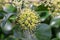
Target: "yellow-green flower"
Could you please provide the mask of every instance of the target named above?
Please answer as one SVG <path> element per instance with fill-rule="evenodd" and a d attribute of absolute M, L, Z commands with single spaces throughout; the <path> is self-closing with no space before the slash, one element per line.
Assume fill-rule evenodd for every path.
<path fill-rule="evenodd" d="M 28 8 L 24 8 L 26 9 L 23 9 L 19 15 L 18 19 L 18 23 L 19 23 L 22 29 L 27 29 L 31 30 L 35 29 L 37 24 L 38 24 L 39 20 L 39 16 L 36 14 L 37 13 Z"/>

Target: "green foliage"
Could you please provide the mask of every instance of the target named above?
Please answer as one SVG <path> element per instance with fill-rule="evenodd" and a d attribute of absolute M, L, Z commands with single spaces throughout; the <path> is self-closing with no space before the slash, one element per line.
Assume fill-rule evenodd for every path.
<path fill-rule="evenodd" d="M 52 35 L 51 33 L 51 29 L 49 25 L 45 24 L 39 24 L 37 27 L 36 33 L 35 33 L 38 39 L 39 40 L 50 40 Z"/>
<path fill-rule="evenodd" d="M 25 8 L 24 6 L 25 6 L 24 3 L 21 4 L 21 6 L 19 6 L 20 8 L 19 8 L 14 5 L 14 3 L 11 4 L 9 3 L 5 5 L 4 3 L 0 5 L 0 40 L 60 40 L 60 15 L 59 16 L 51 17 L 54 16 L 53 13 L 51 12 L 52 10 L 48 10 L 48 8 L 49 6 L 47 5 L 46 7 L 45 4 L 42 4 L 38 6 L 35 6 L 32 4 L 32 7 L 30 8 L 35 11 L 34 12 L 36 12 L 39 15 L 39 19 L 40 21 L 38 22 L 38 24 L 36 25 L 36 29 L 33 30 L 31 31 L 30 29 L 27 30 L 24 30 L 21 28 L 21 25 L 19 25 L 18 20 L 19 20 L 19 17 L 18 16 L 20 16 L 19 13 L 21 14 L 21 10 L 23 10 Z M 18 0 L 19 3 L 21 0 Z M 2 0 L 0 0 L 0 2 L 2 2 Z M 34 19 L 34 17 L 30 19 Z M 26 20 L 27 16 L 24 21 Z M 29 15 L 29 18 L 31 15 Z M 23 19 L 24 19 L 24 16 L 23 16 Z M 31 24 L 31 21 L 30 21 L 30 24 Z M 24 7 L 23 9 L 21 8 Z M 18 11 L 20 11 L 18 12 Z M 3 5 L 4 4 L 4 5 Z M 30 4 L 31 5 L 31 4 Z M 23 5 L 23 6 L 22 6 Z M 28 7 L 27 8 L 28 8 Z M 54 10 L 54 9 L 53 9 Z M 28 11 L 27 11 L 28 12 Z M 27 14 L 26 15 L 27 15 Z M 29 20 L 28 21 L 29 21 Z M 22 21 L 21 21 L 22 22 Z M 24 24 L 24 23 L 23 23 Z M 35 26 L 34 27 L 35 27 Z M 28 28 L 29 28 L 29 27 Z"/>
<path fill-rule="evenodd" d="M 3 8 L 5 12 L 12 13 L 13 12 L 14 14 L 17 10 L 15 6 L 14 8 L 14 6 L 10 4 L 6 4 L 4 8 Z"/>
<path fill-rule="evenodd" d="M 39 6 L 35 8 L 35 11 L 48 11 L 48 6 L 45 6 L 45 4 L 41 4 L 43 5 L 39 5 Z"/>
<path fill-rule="evenodd" d="M 37 11 L 37 12 L 39 15 L 41 19 L 41 21 L 45 21 L 51 14 L 50 15 L 49 11 Z"/>

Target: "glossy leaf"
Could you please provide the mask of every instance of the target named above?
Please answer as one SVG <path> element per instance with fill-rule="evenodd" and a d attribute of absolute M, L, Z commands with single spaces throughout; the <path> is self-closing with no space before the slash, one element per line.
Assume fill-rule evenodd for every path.
<path fill-rule="evenodd" d="M 37 27 L 36 33 L 35 33 L 37 38 L 39 39 L 37 40 L 50 40 L 51 36 L 51 27 L 50 29 L 49 25 L 45 24 L 39 24 Z"/>
<path fill-rule="evenodd" d="M 6 14 L 2 20 L 2 23 L 0 24 L 1 28 L 2 26 L 3 28 L 6 22 L 9 18 L 12 14 L 13 16 L 13 13 L 9 13 L 7 14 Z"/>
<path fill-rule="evenodd" d="M 12 27 L 12 25 L 9 21 L 7 22 L 6 22 L 5 26 L 3 28 L 4 31 L 11 31 Z"/>

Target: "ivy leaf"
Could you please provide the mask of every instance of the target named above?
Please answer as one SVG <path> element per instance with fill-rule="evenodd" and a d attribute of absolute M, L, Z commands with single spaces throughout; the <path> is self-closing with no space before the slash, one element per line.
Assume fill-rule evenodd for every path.
<path fill-rule="evenodd" d="M 56 28 L 59 28 L 60 24 L 60 16 L 58 16 L 54 17 L 51 21 L 50 26 L 52 26 Z"/>
<path fill-rule="evenodd" d="M 13 27 L 12 26 L 12 25 L 8 20 L 5 25 L 4 24 L 4 28 L 3 26 L 2 29 L 4 32 L 4 33 L 8 34 L 7 33 L 11 31 Z"/>
<path fill-rule="evenodd" d="M 6 4 L 3 8 L 4 11 L 8 13 L 15 13 L 17 10 L 15 6 L 14 8 L 14 6 L 10 4 Z"/>
<path fill-rule="evenodd" d="M 40 11 L 36 12 L 38 13 L 41 19 L 41 21 L 45 21 L 51 14 L 50 15 L 49 11 Z"/>
<path fill-rule="evenodd" d="M 15 13 L 9 13 L 5 15 L 2 20 L 0 25 L 4 33 L 8 32 L 9 31 L 12 29 L 12 25 L 10 22 L 7 22 L 10 16 L 14 14 Z M 10 30 L 7 28 L 11 28 Z"/>
<path fill-rule="evenodd" d="M 13 16 L 13 13 L 9 13 L 4 16 L 0 25 L 1 27 L 5 27 L 4 26 L 6 22 L 9 18 L 12 14 Z"/>
<path fill-rule="evenodd" d="M 50 29 L 49 25 L 45 24 L 39 24 L 37 27 L 36 33 L 35 33 L 38 40 L 50 40 L 51 36 L 51 27 Z"/>

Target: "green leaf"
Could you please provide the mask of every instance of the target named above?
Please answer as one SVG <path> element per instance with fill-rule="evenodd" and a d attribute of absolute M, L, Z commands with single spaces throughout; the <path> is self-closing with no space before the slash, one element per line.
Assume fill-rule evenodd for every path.
<path fill-rule="evenodd" d="M 45 24 L 39 24 L 38 26 L 37 24 L 37 29 L 35 35 L 36 33 L 36 37 L 39 39 L 37 40 L 50 40 L 51 36 L 51 27 L 50 29 L 49 25 Z"/>
<path fill-rule="evenodd" d="M 3 18 L 5 14 L 7 14 L 5 11 L 1 10 L 0 11 L 0 19 L 2 19 Z"/>
<path fill-rule="evenodd" d="M 14 37 L 14 35 L 13 37 L 12 35 L 8 37 L 4 40 L 19 40 L 19 39 Z"/>
<path fill-rule="evenodd" d="M 13 16 L 13 13 L 9 13 L 4 16 L 0 25 L 1 27 L 5 27 L 4 26 L 6 22 L 9 18 L 12 14 Z"/>
<path fill-rule="evenodd" d="M 7 14 L 6 14 L 2 20 L 0 25 L 2 30 L 3 30 L 4 33 L 10 33 L 8 32 L 12 30 L 12 28 L 13 28 L 11 23 L 9 22 L 8 21 L 9 18 L 12 14 L 13 16 L 13 13 L 9 13 Z M 9 30 L 9 28 L 10 28 L 10 29 Z"/>
<path fill-rule="evenodd" d="M 3 14 L 0 14 L 0 19 L 4 18 L 3 17 Z"/>
<path fill-rule="evenodd" d="M 1 34 L 0 38 L 1 36 L 0 40 L 1 38 L 3 40 L 4 38 L 4 34 Z"/>
<path fill-rule="evenodd" d="M 47 7 L 48 8 L 49 7 L 44 5 L 46 4 L 41 4 L 43 5 L 39 5 L 39 6 L 35 8 L 35 11 L 48 11 Z"/>
<path fill-rule="evenodd" d="M 21 29 L 19 24 L 16 24 L 14 30 L 13 29 L 14 34 L 13 34 L 15 38 L 22 39 L 23 35 L 22 31 L 23 32 Z"/>
<path fill-rule="evenodd" d="M 58 40 L 60 39 L 54 38 L 51 40 Z"/>
<path fill-rule="evenodd" d="M 2 30 L 5 34 L 9 34 L 10 32 L 13 28 L 12 23 L 11 24 L 8 20 L 3 27 L 1 27 Z"/>
<path fill-rule="evenodd" d="M 41 21 L 45 21 L 51 14 L 50 15 L 49 11 L 37 11 L 37 12 L 39 15 L 41 19 Z"/>
<path fill-rule="evenodd" d="M 13 16 L 10 16 L 9 20 L 11 21 L 15 21 L 17 17 L 16 15 L 11 15 Z"/>
<path fill-rule="evenodd" d="M 8 20 L 5 25 L 2 29 L 4 30 L 2 31 L 11 31 L 13 27 L 12 26 L 12 25 Z"/>
<path fill-rule="evenodd" d="M 51 21 L 50 26 L 52 26 L 56 28 L 58 28 L 60 25 L 60 16 L 58 16 L 54 17 Z"/>
<path fill-rule="evenodd" d="M 16 7 L 15 7 L 12 5 L 10 4 L 8 4 L 4 6 L 3 9 L 5 12 L 11 13 L 15 13 L 17 11 Z"/>
<path fill-rule="evenodd" d="M 60 33 L 59 31 L 56 35 L 56 37 L 60 40 Z"/>

